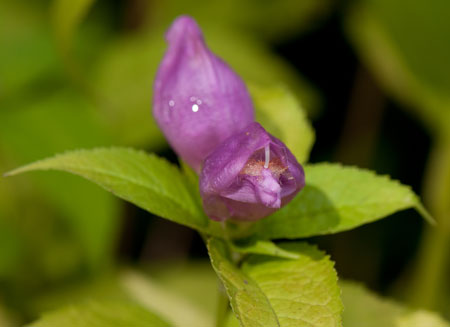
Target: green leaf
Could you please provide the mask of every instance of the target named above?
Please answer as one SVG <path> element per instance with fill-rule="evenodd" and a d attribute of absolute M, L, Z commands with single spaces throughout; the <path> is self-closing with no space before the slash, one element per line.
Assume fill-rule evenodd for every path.
<path fill-rule="evenodd" d="M 390 179 L 386 176 L 379 176 L 371 171 L 333 164 L 324 163 L 305 166 L 306 186 L 288 205 L 272 215 L 249 226 L 247 230 L 240 230 L 236 236 L 252 235 L 256 237 L 267 239 L 288 238 L 296 238 L 341 232 L 385 217 L 395 212 L 413 207 L 426 218 L 432 220 L 421 204 L 418 198 L 410 188 Z"/>
<path fill-rule="evenodd" d="M 230 260 L 225 243 L 217 239 L 211 239 L 208 243 L 208 250 L 213 267 L 225 286 L 228 295 L 230 299 L 232 309 L 239 319 L 243 327 L 252 326 L 280 326 L 278 319 L 270 304 L 269 300 L 256 283 L 247 276 L 233 264 Z"/>
<path fill-rule="evenodd" d="M 439 315 L 425 310 L 412 310 L 402 305 L 391 300 L 381 298 L 357 284 L 349 282 L 341 282 L 342 292 L 342 296 L 345 308 L 343 315 L 343 322 L 345 327 L 377 327 L 381 326 L 386 327 L 448 327 L 450 324 L 442 319 Z"/>
<path fill-rule="evenodd" d="M 242 269 L 237 268 L 230 260 L 225 243 L 218 239 L 211 239 L 208 243 L 209 254 L 214 268 L 224 284 L 231 301 L 231 305 L 242 326 L 279 326 L 288 327 L 292 326 L 301 327 L 341 326 L 341 318 L 342 304 L 340 300 L 340 291 L 337 285 L 337 276 L 332 263 L 327 256 L 315 248 L 304 243 L 292 243 L 281 245 L 284 250 L 297 253 L 299 258 L 294 260 L 257 255 L 252 255 L 242 263 Z"/>
<path fill-rule="evenodd" d="M 57 39 L 61 48 L 65 51 L 69 51 L 77 27 L 87 13 L 89 9 L 96 0 L 54 0 L 52 10 L 52 16 Z"/>
<path fill-rule="evenodd" d="M 241 327 L 241 326 L 237 317 L 236 317 L 232 312 L 228 314 L 227 319 L 225 323 L 225 326 L 228 327 Z"/>
<path fill-rule="evenodd" d="M 60 170 L 70 172 L 81 176 L 98 184 L 121 198 L 131 202 L 140 207 L 164 218 L 198 229 L 205 228 L 209 222 L 188 191 L 185 178 L 178 168 L 157 156 L 127 148 L 100 148 L 92 150 L 81 150 L 69 152 L 36 162 L 12 171 L 7 175 L 11 175 L 34 170 Z"/>
<path fill-rule="evenodd" d="M 284 142 L 300 163 L 307 162 L 315 137 L 311 124 L 308 122 L 305 111 L 295 98 L 285 89 L 281 87 L 264 88 L 251 85 L 250 89 L 256 109 L 257 120 L 272 134 Z"/>
<path fill-rule="evenodd" d="M 119 327 L 123 326 L 142 327 L 169 327 L 170 325 L 154 314 L 140 306 L 126 302 L 121 302 L 107 301 L 105 302 L 90 302 L 83 304 L 75 305 L 50 313 L 46 314 L 36 322 L 28 326 L 33 327 L 59 327 L 63 326 L 68 327 Z"/>
<path fill-rule="evenodd" d="M 450 56 L 450 43 L 448 39 L 448 30 L 450 30 L 450 3 L 446 0 L 434 0 L 429 3 L 416 1 L 412 4 L 407 0 L 392 1 L 386 0 L 360 0 L 348 16 L 347 25 L 348 34 L 361 58 L 387 91 L 398 99 L 406 104 L 405 108 L 414 109 L 433 132 L 437 129 L 441 132 L 447 132 L 450 126 L 450 66 L 447 61 Z"/>
<path fill-rule="evenodd" d="M 230 244 L 232 250 L 239 253 L 246 254 L 258 254 L 283 258 L 290 259 L 297 259 L 300 257 L 297 253 L 285 250 L 274 243 L 270 241 L 258 240 L 245 240 L 241 241 L 237 241 Z"/>

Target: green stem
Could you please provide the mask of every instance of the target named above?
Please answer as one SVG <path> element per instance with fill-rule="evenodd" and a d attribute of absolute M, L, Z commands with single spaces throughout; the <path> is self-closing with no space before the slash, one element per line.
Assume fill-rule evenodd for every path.
<path fill-rule="evenodd" d="M 437 227 L 428 227 L 425 231 L 419 254 L 413 276 L 410 294 L 410 302 L 413 306 L 435 309 L 439 302 L 442 291 L 445 291 L 446 277 L 445 271 L 447 267 L 450 250 L 450 207 L 448 199 L 450 192 L 450 138 L 443 138 L 438 141 L 430 157 L 425 178 L 425 188 L 424 195 L 432 214 L 437 221 Z"/>
<path fill-rule="evenodd" d="M 446 268 L 447 260 L 449 253 L 449 238 L 448 233 L 444 230 L 439 228 L 433 228 L 429 227 L 426 231 L 421 247 L 413 281 L 413 286 L 411 290 L 410 302 L 412 306 L 425 308 L 434 309 L 439 302 L 441 288 L 444 287 L 444 282 L 446 278 L 444 272 Z"/>

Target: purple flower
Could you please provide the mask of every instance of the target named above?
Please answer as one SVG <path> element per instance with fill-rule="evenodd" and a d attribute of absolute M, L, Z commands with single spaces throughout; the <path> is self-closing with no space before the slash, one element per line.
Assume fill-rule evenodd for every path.
<path fill-rule="evenodd" d="M 230 136 L 240 131 L 250 123 L 254 121 L 254 112 L 252 103 L 244 83 L 237 74 L 232 71 L 228 65 L 210 51 L 205 44 L 201 30 L 193 19 L 187 16 L 181 16 L 175 20 L 166 35 L 169 47 L 159 67 L 154 86 L 153 114 L 160 128 L 177 154 L 199 173 L 205 158 L 221 143 Z"/>
<path fill-rule="evenodd" d="M 225 220 L 229 218 L 239 220 L 258 220 L 270 214 L 286 204 L 304 187 L 305 181 L 303 168 L 284 144 L 279 140 L 267 133 L 261 125 L 255 122 L 249 125 L 242 131 L 230 137 L 215 149 L 206 159 L 200 177 L 200 190 L 205 211 L 209 217 L 215 220 Z"/>

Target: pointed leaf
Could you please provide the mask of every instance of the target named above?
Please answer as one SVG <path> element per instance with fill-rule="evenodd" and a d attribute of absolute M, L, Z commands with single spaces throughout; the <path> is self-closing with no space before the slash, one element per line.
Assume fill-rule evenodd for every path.
<path fill-rule="evenodd" d="M 359 226 L 388 216 L 393 213 L 410 208 L 414 208 L 426 218 L 432 221 L 432 219 L 423 207 L 418 198 L 410 188 L 399 183 L 386 176 L 380 176 L 370 171 L 353 167 L 347 167 L 336 164 L 329 164 L 325 163 L 305 166 L 306 185 L 299 195 L 283 208 L 272 215 L 257 222 L 243 231 L 237 231 L 241 236 L 246 235 L 268 239 L 309 237 L 310 236 L 335 233 L 351 229 Z"/>
<path fill-rule="evenodd" d="M 11 175 L 34 170 L 61 170 L 82 176 L 96 183 L 120 197 L 148 211 L 167 219 L 195 228 L 201 229 L 207 226 L 208 221 L 189 193 L 185 179 L 178 168 L 157 156 L 127 148 L 99 148 L 91 150 L 81 150 L 69 152 L 36 162 L 12 171 L 7 175 Z"/>
<path fill-rule="evenodd" d="M 213 266 L 225 286 L 230 299 L 233 310 L 243 327 L 252 326 L 315 327 L 328 326 L 341 326 L 341 318 L 342 304 L 340 300 L 340 291 L 337 285 L 337 276 L 332 263 L 327 256 L 315 248 L 304 243 L 293 243 L 281 245 L 287 251 L 294 252 L 299 255 L 299 259 L 287 259 L 271 257 L 260 255 L 252 255 L 242 263 L 242 269 L 237 268 L 229 259 L 225 243 L 217 239 L 211 239 L 208 244 L 208 248 Z"/>

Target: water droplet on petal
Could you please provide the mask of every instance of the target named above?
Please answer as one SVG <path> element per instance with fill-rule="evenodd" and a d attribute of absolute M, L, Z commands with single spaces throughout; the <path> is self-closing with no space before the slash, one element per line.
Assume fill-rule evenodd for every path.
<path fill-rule="evenodd" d="M 196 104 L 192 105 L 192 111 L 194 112 L 198 112 L 199 108 L 200 107 Z"/>
<path fill-rule="evenodd" d="M 198 99 L 197 102 L 198 105 L 201 105 L 202 104 L 202 100 Z"/>
<path fill-rule="evenodd" d="M 191 103 L 192 101 L 193 103 L 196 99 L 196 97 L 192 96 L 190 98 Z"/>
<path fill-rule="evenodd" d="M 172 107 L 174 107 L 175 103 L 175 101 L 174 100 L 170 100 L 169 102 L 169 106 Z"/>

